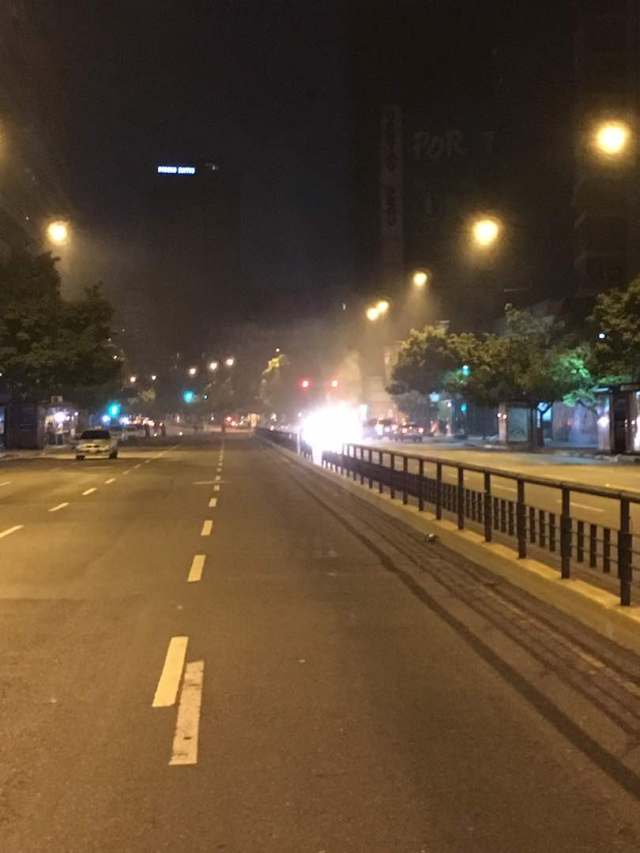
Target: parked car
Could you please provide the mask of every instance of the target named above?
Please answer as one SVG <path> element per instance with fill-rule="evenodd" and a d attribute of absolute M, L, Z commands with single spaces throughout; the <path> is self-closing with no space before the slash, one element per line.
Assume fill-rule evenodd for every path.
<path fill-rule="evenodd" d="M 76 460 L 83 460 L 88 457 L 105 456 L 112 459 L 118 458 L 118 437 L 106 429 L 90 429 L 82 432 L 76 444 L 75 450 L 76 456 Z"/>
<path fill-rule="evenodd" d="M 401 424 L 397 431 L 396 436 L 399 441 L 414 442 L 421 443 L 424 437 L 425 429 L 421 426 L 414 422 Z"/>

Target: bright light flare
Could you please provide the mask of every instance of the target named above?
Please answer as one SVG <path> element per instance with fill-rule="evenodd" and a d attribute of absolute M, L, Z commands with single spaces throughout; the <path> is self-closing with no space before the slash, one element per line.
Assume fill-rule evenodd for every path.
<path fill-rule="evenodd" d="M 229 357 L 225 359 L 225 366 L 229 368 L 232 368 L 235 364 L 235 358 L 233 357 Z"/>
<path fill-rule="evenodd" d="M 475 243 L 480 247 L 485 248 L 489 247 L 495 243 L 500 233 L 500 225 L 497 220 L 490 218 L 485 218 L 475 221 L 472 227 L 472 233 Z"/>
<path fill-rule="evenodd" d="M 208 368 L 211 372 L 215 372 L 218 369 L 219 365 L 218 361 L 214 360 L 209 363 Z"/>
<path fill-rule="evenodd" d="M 595 144 L 598 150 L 603 154 L 607 156 L 613 157 L 621 154 L 627 146 L 630 135 L 630 129 L 625 123 L 616 121 L 614 122 L 607 122 L 598 127 L 595 133 Z"/>
<path fill-rule="evenodd" d="M 198 373 L 197 368 L 198 367 L 192 366 L 188 368 L 188 375 L 193 377 Z"/>
<path fill-rule="evenodd" d="M 390 307 L 390 303 L 386 300 L 380 300 L 375 306 L 380 315 L 386 314 Z"/>
<path fill-rule="evenodd" d="M 375 306 L 371 306 L 366 309 L 366 316 L 369 321 L 374 322 L 378 320 L 380 316 L 380 310 Z"/>
<path fill-rule="evenodd" d="M 47 227 L 47 236 L 50 241 L 51 242 L 56 245 L 63 245 L 67 242 L 69 235 L 69 229 L 67 223 L 61 220 L 57 220 L 50 223 Z"/>
<path fill-rule="evenodd" d="M 428 280 L 428 276 L 426 272 L 422 270 L 419 270 L 413 273 L 412 281 L 415 287 L 422 288 L 426 285 Z"/>
<path fill-rule="evenodd" d="M 362 438 L 362 425 L 358 408 L 345 403 L 327 406 L 310 412 L 303 420 L 301 431 L 301 439 L 312 447 L 314 463 L 321 464 L 322 451 L 340 451 L 344 443 L 359 442 Z"/>

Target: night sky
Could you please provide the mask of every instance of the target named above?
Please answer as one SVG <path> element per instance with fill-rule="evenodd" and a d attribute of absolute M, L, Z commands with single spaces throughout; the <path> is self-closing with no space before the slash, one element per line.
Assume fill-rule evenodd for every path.
<path fill-rule="evenodd" d="M 377 220 L 376 123 L 379 103 L 395 101 L 462 126 L 495 127 L 504 141 L 490 201 L 513 218 L 518 237 L 503 275 L 516 286 L 527 286 L 534 298 L 555 291 L 570 267 L 571 181 L 571 4 L 416 0 L 385 2 L 353 0 L 188 0 L 137 0 L 127 3 L 66 1 L 37 4 L 53 45 L 65 118 L 62 145 L 68 191 L 80 229 L 75 270 L 83 280 L 99 277 L 139 341 L 162 333 L 169 349 L 190 338 L 184 348 L 203 347 L 238 321 L 275 322 L 329 309 L 342 294 L 372 288 Z M 186 241 L 164 248 L 161 264 L 156 251 L 168 210 L 152 200 L 156 163 L 198 160 L 218 161 L 227 179 L 219 195 L 217 218 L 232 210 L 237 267 L 222 258 L 211 281 L 189 280 L 194 248 Z M 217 239 L 228 249 L 231 237 L 221 231 Z"/>

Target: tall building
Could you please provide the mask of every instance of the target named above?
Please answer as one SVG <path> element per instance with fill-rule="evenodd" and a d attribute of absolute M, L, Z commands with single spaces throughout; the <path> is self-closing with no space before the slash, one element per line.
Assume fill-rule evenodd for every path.
<path fill-rule="evenodd" d="M 640 272 L 640 170 L 638 145 L 631 144 L 619 155 L 603 156 L 594 144 L 594 131 L 601 123 L 613 120 L 625 122 L 637 133 L 640 66 L 640 3 L 636 0 L 581 0 L 578 6 L 575 37 L 576 115 L 577 156 L 574 197 L 575 219 L 575 266 L 579 291 L 586 296 L 601 290 L 624 284 Z"/>
<path fill-rule="evenodd" d="M 8 0 L 0 6 L 0 250 L 4 252 L 25 247 L 36 249 L 42 248 L 45 225 L 53 217 L 67 217 L 70 212 L 70 203 L 64 191 L 65 180 L 60 145 L 64 135 L 64 117 L 63 94 L 58 73 L 60 57 L 56 55 L 53 22 L 48 20 L 42 5 L 33 0 Z"/>

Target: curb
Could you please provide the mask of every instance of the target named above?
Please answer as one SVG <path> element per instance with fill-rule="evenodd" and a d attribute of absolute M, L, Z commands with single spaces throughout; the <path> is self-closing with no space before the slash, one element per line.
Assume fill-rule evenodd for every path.
<path fill-rule="evenodd" d="M 285 448 L 269 443 L 267 445 L 286 455 L 297 464 L 311 470 L 399 520 L 425 535 L 435 534 L 444 546 L 575 619 L 580 623 L 633 652 L 640 654 L 640 606 L 621 607 L 616 596 L 580 580 L 562 579 L 558 572 L 531 558 L 518 559 L 508 547 L 494 543 L 486 543 L 481 535 L 469 530 L 459 530 L 453 522 L 436 519 L 433 513 L 427 511 L 421 512 L 415 507 L 407 506 L 344 477 L 305 460 Z"/>

